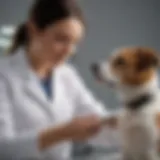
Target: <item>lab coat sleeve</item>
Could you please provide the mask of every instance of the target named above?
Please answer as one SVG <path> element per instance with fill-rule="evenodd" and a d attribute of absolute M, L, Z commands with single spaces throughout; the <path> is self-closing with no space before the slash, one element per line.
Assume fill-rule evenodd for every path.
<path fill-rule="evenodd" d="M 9 87 L 10 84 L 8 84 L 4 77 L 0 75 L 0 156 L 1 158 L 0 159 L 7 159 L 5 160 L 11 159 L 36 158 L 40 156 L 40 151 L 39 153 L 37 142 L 38 142 L 37 137 L 38 139 L 38 133 L 36 132 L 27 133 L 23 134 L 19 134 L 15 132 L 14 125 L 14 120 L 12 112 L 13 107 L 11 103 L 12 98 L 10 94 L 11 94 L 11 91 Z"/>
<path fill-rule="evenodd" d="M 108 110 L 101 102 L 96 99 L 91 91 L 86 87 L 84 82 L 80 77 L 78 73 L 75 69 L 71 69 L 73 70 L 72 78 L 73 82 L 72 85 L 74 85 L 75 93 L 75 97 L 76 115 L 82 115 L 93 114 L 97 114 L 103 118 L 103 117 L 107 117 L 112 116 L 112 113 L 108 111 Z"/>
<path fill-rule="evenodd" d="M 102 118 L 108 118 L 114 116 L 119 116 L 121 113 L 121 109 L 114 111 L 113 112 L 108 109 L 102 103 L 95 99 L 95 98 L 93 95 L 85 85 L 83 81 L 80 77 L 76 71 L 75 70 L 74 78 L 74 82 L 72 82 L 72 84 L 74 83 L 75 84 L 76 94 L 77 115 L 93 114 L 97 114 Z M 120 142 L 119 134 L 119 130 L 117 129 L 113 129 L 109 127 L 105 126 L 97 135 L 87 141 L 87 143 L 93 146 L 115 148 L 119 147 Z"/>

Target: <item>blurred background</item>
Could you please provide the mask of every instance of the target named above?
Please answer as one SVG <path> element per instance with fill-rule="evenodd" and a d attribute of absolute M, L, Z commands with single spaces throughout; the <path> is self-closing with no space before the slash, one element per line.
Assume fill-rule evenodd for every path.
<path fill-rule="evenodd" d="M 115 48 L 130 45 L 139 45 L 152 47 L 159 51 L 160 51 L 160 0 L 79 0 L 80 5 L 81 5 L 85 15 L 87 23 L 87 35 L 83 43 L 79 47 L 78 55 L 74 58 L 73 62 L 76 67 L 79 71 L 81 75 L 84 79 L 88 87 L 92 90 L 96 97 L 104 103 L 108 108 L 113 109 L 118 108 L 118 103 L 114 93 L 109 90 L 103 86 L 96 84 L 89 70 L 90 64 L 93 62 L 98 61 L 105 57 L 109 56 L 110 52 Z M 10 46 L 12 37 L 16 28 L 17 24 L 24 22 L 27 15 L 28 9 L 33 0 L 1 0 L 0 3 L 0 53 L 2 56 L 6 54 L 6 49 Z M 111 150 L 106 147 L 103 143 L 104 136 L 106 133 L 98 139 L 98 146 L 96 140 L 94 147 L 87 144 L 85 142 L 81 144 L 75 144 L 75 148 L 74 155 L 79 159 L 101 159 L 106 158 L 104 155 L 109 153 Z"/>

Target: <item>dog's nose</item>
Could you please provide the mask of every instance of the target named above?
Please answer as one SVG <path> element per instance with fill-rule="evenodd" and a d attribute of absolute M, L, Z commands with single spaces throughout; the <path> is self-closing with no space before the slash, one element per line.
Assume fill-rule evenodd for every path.
<path fill-rule="evenodd" d="M 91 66 L 91 70 L 95 73 L 98 73 L 99 71 L 99 65 L 97 63 L 93 63 Z"/>

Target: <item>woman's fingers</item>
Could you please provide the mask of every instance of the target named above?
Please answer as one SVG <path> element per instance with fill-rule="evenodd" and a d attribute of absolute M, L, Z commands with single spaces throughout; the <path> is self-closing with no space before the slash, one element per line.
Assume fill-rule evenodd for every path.
<path fill-rule="evenodd" d="M 77 140 L 82 140 L 88 138 L 93 135 L 97 133 L 100 130 L 101 126 L 101 122 L 99 118 L 97 116 L 91 115 L 92 116 L 79 117 L 74 119 L 69 125 L 68 129 L 70 130 L 72 137 L 73 138 Z"/>
<path fill-rule="evenodd" d="M 118 126 L 118 118 L 116 117 L 108 117 L 110 118 L 105 118 L 101 120 L 101 124 L 104 125 L 108 125 L 110 127 L 114 128 Z"/>

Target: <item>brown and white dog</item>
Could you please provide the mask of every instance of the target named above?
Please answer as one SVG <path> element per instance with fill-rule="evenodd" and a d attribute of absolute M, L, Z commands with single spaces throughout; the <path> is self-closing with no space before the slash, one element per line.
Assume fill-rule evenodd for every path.
<path fill-rule="evenodd" d="M 159 134 L 157 125 L 160 124 L 160 115 L 160 91 L 158 87 L 158 80 L 157 71 L 159 64 L 159 58 L 157 53 L 153 50 L 148 48 L 138 47 L 129 47 L 116 50 L 112 56 L 107 60 L 99 64 L 92 64 L 92 71 L 95 77 L 99 80 L 106 83 L 117 91 L 119 97 L 124 109 L 122 114 L 120 117 L 120 129 L 122 136 L 123 160 L 158 160 L 157 143 L 159 139 Z"/>

